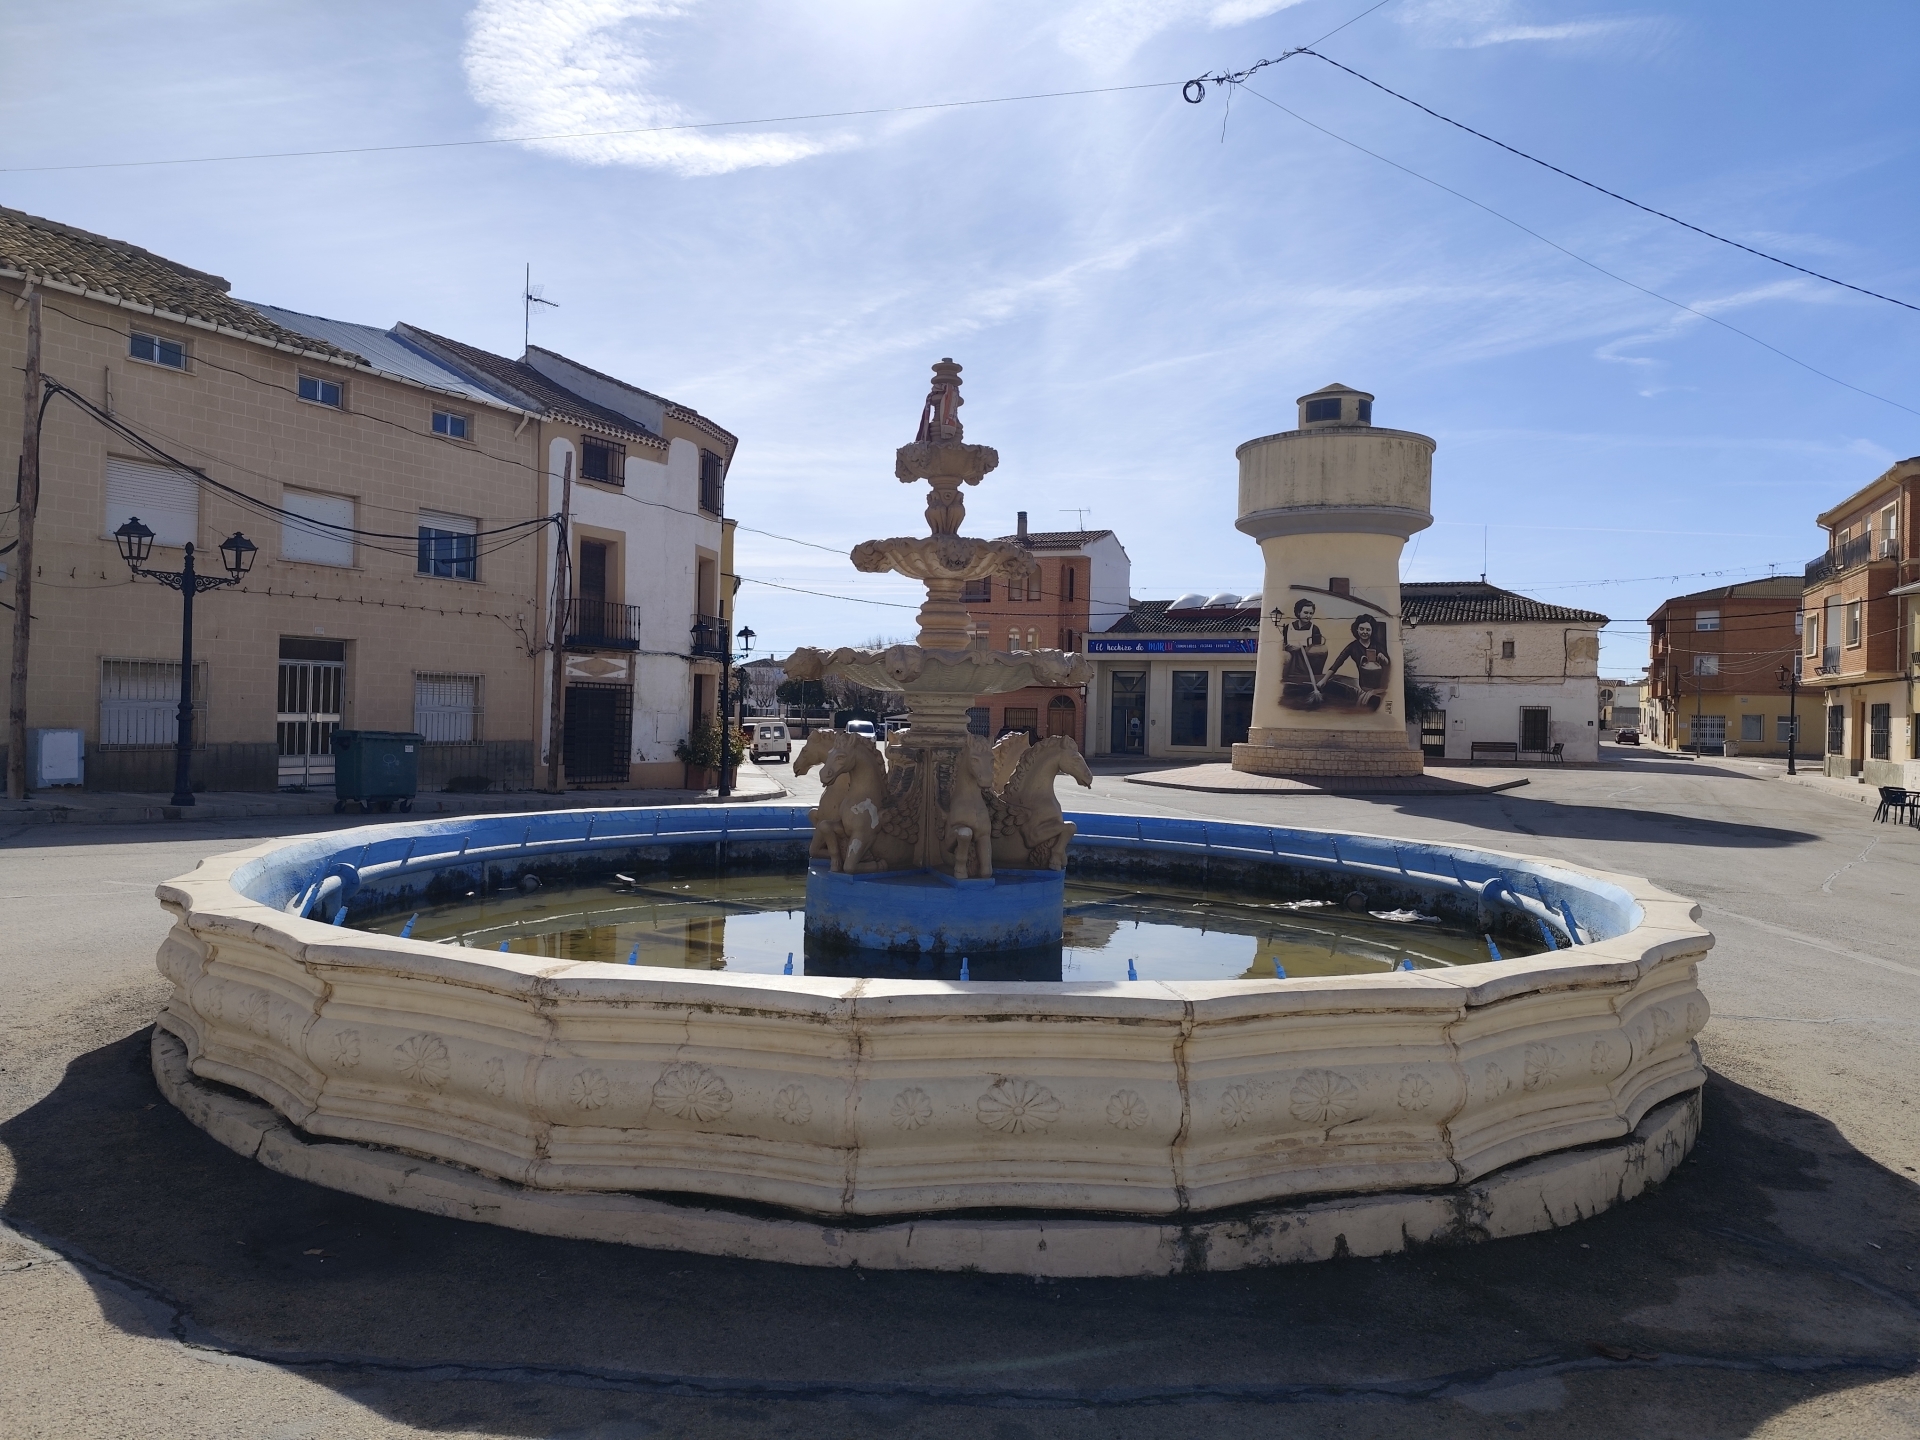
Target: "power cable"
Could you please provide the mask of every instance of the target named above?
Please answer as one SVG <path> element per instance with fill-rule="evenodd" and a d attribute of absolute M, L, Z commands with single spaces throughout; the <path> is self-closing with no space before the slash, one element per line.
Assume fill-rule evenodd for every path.
<path fill-rule="evenodd" d="M 1246 84 L 1245 91 L 1312 129 L 1480 209 L 1594 271 L 1675 308 L 1698 317 L 1758 345 L 1816 376 L 1909 414 L 1920 417 L 1920 410 L 1848 382 L 1805 362 L 1774 345 L 1711 314 L 1674 299 L 1631 280 L 1594 262 L 1471 196 L 1374 151 L 1311 120 Z"/>
<path fill-rule="evenodd" d="M 1429 115 L 1509 153 L 1620 202 L 1712 240 L 1805 275 L 1919 313 L 1920 306 L 1817 271 L 1723 235 L 1633 199 L 1540 158 L 1452 118 L 1310 48 L 1304 47 L 1289 54 L 1304 54 L 1320 60 Z M 1238 85 L 1247 71 L 1241 77 L 1207 76 L 1217 84 Z"/>

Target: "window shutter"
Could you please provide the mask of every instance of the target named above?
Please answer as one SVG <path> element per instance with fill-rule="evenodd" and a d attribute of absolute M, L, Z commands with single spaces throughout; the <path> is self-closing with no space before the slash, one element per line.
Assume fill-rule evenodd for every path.
<path fill-rule="evenodd" d="M 307 526 L 296 519 L 282 520 L 282 554 L 285 559 L 338 566 L 351 566 L 354 561 L 353 536 L 331 527 L 351 528 L 354 524 L 354 502 L 350 499 L 289 489 L 283 493 L 281 507 L 296 516 L 319 523 Z"/>
<path fill-rule="evenodd" d="M 136 516 L 154 532 L 156 546 L 179 547 L 198 540 L 198 485 L 193 477 L 177 469 L 110 457 L 107 461 L 105 514 L 102 535 L 108 539 L 128 519 Z"/>

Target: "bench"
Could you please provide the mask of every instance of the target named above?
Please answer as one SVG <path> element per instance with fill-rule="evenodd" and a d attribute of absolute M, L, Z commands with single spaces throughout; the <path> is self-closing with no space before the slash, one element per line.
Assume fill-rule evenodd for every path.
<path fill-rule="evenodd" d="M 1519 745 L 1515 742 L 1472 741 L 1470 745 L 1470 763 L 1478 763 L 1483 757 L 1499 759 L 1503 759 L 1511 763 L 1519 763 Z"/>

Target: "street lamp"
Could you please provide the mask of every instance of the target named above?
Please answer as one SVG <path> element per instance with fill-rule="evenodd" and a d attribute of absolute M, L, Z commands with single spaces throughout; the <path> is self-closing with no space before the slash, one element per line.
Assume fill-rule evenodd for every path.
<path fill-rule="evenodd" d="M 146 568 L 145 561 L 150 557 L 156 533 L 134 516 L 113 532 L 119 551 L 133 575 L 149 577 L 180 592 L 183 598 L 180 696 L 178 708 L 173 806 L 194 806 L 191 779 L 192 723 L 193 612 L 194 598 L 198 593 L 237 584 L 246 577 L 257 554 L 257 546 L 237 530 L 218 547 L 227 576 L 200 575 L 195 569 L 195 545 L 186 543 L 181 571 L 164 571 Z"/>
<path fill-rule="evenodd" d="M 1797 726 L 1797 693 L 1799 688 L 1800 670 L 1799 659 L 1796 654 L 1793 663 L 1778 666 L 1778 687 L 1789 694 L 1789 747 L 1787 773 L 1791 776 L 1796 774 L 1796 757 L 1798 733 Z"/>

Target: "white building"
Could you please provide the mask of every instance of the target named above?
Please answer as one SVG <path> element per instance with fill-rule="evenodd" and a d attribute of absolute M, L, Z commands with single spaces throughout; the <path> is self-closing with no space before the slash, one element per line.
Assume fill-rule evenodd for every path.
<path fill-rule="evenodd" d="M 1089 695 L 1089 754 L 1209 761 L 1230 760 L 1233 744 L 1246 740 L 1251 721 L 1261 602 L 1260 595 L 1194 594 L 1171 601 L 1137 601 L 1106 631 L 1086 637 L 1085 650 L 1096 671 Z"/>
<path fill-rule="evenodd" d="M 1598 613 L 1549 604 L 1482 582 L 1404 582 L 1400 588 L 1403 634 L 1411 683 L 1434 687 L 1439 706 L 1408 730 L 1429 759 L 1468 760 L 1474 741 L 1513 743 L 1524 753 L 1547 752 L 1559 744 L 1566 761 L 1597 761 L 1600 710 L 1598 673 L 1599 633 L 1609 618 Z"/>

